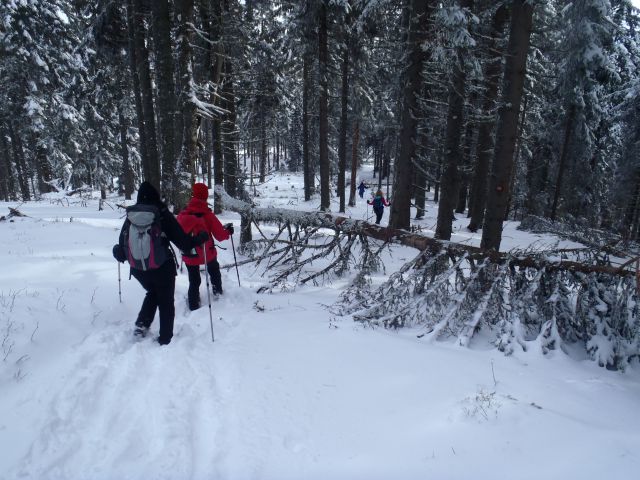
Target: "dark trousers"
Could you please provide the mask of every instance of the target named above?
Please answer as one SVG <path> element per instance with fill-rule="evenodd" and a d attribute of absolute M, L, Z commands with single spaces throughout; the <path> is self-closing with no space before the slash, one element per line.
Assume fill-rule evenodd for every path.
<path fill-rule="evenodd" d="M 199 288 L 201 284 L 201 277 L 198 265 L 192 266 L 187 265 L 188 276 L 189 280 L 188 301 L 190 309 L 195 310 L 200 306 L 200 301 Z M 213 294 L 222 294 L 221 275 L 218 260 L 214 259 L 207 264 L 207 270 L 211 280 Z"/>
<path fill-rule="evenodd" d="M 384 210 L 383 208 L 378 209 L 374 208 L 374 212 L 376 216 L 376 220 L 375 223 L 378 224 L 379 224 L 382 218 Z"/>
<path fill-rule="evenodd" d="M 159 310 L 160 331 L 158 340 L 160 344 L 168 344 L 172 340 L 175 313 L 174 300 L 176 268 L 174 262 L 169 258 L 160 268 L 146 271 L 131 269 L 132 276 L 137 279 L 146 292 L 146 294 L 136 322 L 136 326 L 149 328 L 153 321 L 155 316 L 156 310 Z"/>

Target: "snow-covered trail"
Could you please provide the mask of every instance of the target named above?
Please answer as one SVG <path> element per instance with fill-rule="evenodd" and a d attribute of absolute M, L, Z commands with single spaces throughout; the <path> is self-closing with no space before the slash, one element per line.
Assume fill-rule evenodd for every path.
<path fill-rule="evenodd" d="M 117 267 L 110 254 L 121 222 L 118 212 L 80 206 L 64 207 L 43 202 L 25 204 L 21 209 L 34 217 L 0 225 L 0 480 L 221 479 L 402 479 L 538 478 L 632 479 L 640 466 L 640 418 L 637 413 L 640 390 L 640 372 L 633 368 L 623 374 L 571 359 L 559 351 L 544 357 L 533 341 L 528 351 L 506 357 L 490 348 L 489 339 L 476 338 L 468 349 L 441 342 L 432 344 L 416 337 L 416 332 L 371 330 L 344 318 L 333 318 L 324 306 L 333 303 L 344 283 L 299 287 L 291 293 L 255 294 L 265 280 L 251 265 L 240 269 L 240 288 L 234 270 L 222 272 L 225 295 L 212 305 L 216 341 L 212 344 L 207 306 L 191 313 L 183 305 L 188 283 L 184 273 L 177 277 L 175 340 L 161 348 L 150 338 L 135 343 L 132 338 L 133 323 L 144 293 L 122 268 L 123 303 L 118 302 Z M 230 249 L 218 251 L 222 265 L 234 262 Z M 408 255 L 399 251 L 392 260 L 399 263 Z M 220 219 L 237 222 L 232 213 Z M 290 189 L 286 184 L 277 191 L 281 194 Z M 157 318 L 151 334 L 157 334 Z"/>
<path fill-rule="evenodd" d="M 623 377 L 561 356 L 547 360 L 535 355 L 513 358 L 439 344 L 427 345 L 408 335 L 365 329 L 343 320 L 329 318 L 317 302 L 327 299 L 324 292 L 310 292 L 313 303 L 292 295 L 259 297 L 260 312 L 250 290 L 228 288 L 228 296 L 214 305 L 215 343 L 211 343 L 207 308 L 178 317 L 174 342 L 162 348 L 149 339 L 134 343 L 128 322 L 120 320 L 91 333 L 48 366 L 55 374 L 22 391 L 30 396 L 11 406 L 29 427 L 27 447 L 0 479 L 169 479 L 426 478 L 464 479 L 474 470 L 478 479 L 528 464 L 508 478 L 602 478 L 606 473 L 620 479 L 638 465 L 637 445 L 639 420 L 628 415 L 637 407 L 640 379 L 632 373 Z M 531 457 L 550 459 L 535 464 Z M 603 411 L 602 404 L 616 406 Z"/>

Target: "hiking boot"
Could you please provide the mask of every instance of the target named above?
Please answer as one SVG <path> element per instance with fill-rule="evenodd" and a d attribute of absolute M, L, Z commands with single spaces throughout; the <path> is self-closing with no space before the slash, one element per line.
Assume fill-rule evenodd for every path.
<path fill-rule="evenodd" d="M 139 338 L 144 338 L 149 330 L 149 325 L 145 324 L 144 320 L 139 319 L 135 322 L 134 337 Z"/>
<path fill-rule="evenodd" d="M 200 308 L 201 304 L 200 298 L 199 294 L 194 295 L 192 294 L 193 295 L 188 295 L 187 301 L 188 305 L 190 311 L 194 311 Z"/>
<path fill-rule="evenodd" d="M 149 328 L 148 327 L 140 326 L 136 326 L 134 330 L 134 337 L 139 338 L 144 338 L 148 332 Z"/>

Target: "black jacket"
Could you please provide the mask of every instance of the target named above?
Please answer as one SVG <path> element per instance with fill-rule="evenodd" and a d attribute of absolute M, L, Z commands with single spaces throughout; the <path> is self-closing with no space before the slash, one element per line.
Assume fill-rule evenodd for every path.
<path fill-rule="evenodd" d="M 201 244 L 203 240 L 191 236 L 185 233 L 173 214 L 169 211 L 167 207 L 160 199 L 159 194 L 150 182 L 145 181 L 141 185 L 139 189 L 136 203 L 156 206 L 160 213 L 160 217 L 161 227 L 168 240 L 173 243 L 181 250 L 188 251 Z M 130 223 L 128 219 L 126 219 L 121 229 L 119 237 L 119 245 L 124 250 L 124 234 Z M 167 259 L 175 258 L 167 241 L 166 245 L 167 251 Z"/>

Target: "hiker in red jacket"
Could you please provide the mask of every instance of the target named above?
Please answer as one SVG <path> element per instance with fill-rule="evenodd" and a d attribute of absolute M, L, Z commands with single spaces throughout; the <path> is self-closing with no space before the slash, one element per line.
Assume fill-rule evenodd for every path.
<path fill-rule="evenodd" d="M 388 206 L 392 205 L 384 198 L 383 192 L 380 188 L 376 193 L 374 198 L 372 200 L 368 200 L 366 204 L 373 205 L 373 210 L 376 216 L 375 224 L 380 224 L 383 214 L 384 210 L 384 206 Z"/>
<path fill-rule="evenodd" d="M 228 240 L 234 232 L 233 225 L 230 223 L 223 226 L 207 204 L 208 194 L 208 187 L 203 183 L 195 183 L 192 188 L 192 197 L 185 209 L 180 212 L 177 219 L 185 232 L 194 235 L 204 231 L 211 235 L 218 241 Z M 200 306 L 200 298 L 199 289 L 201 282 L 199 267 L 205 263 L 204 247 L 206 250 L 207 270 L 210 276 L 212 284 L 212 289 L 214 296 L 222 294 L 221 276 L 214 240 L 210 238 L 203 246 L 199 246 L 190 252 L 183 252 L 182 258 L 187 268 L 189 280 L 188 301 L 190 310 L 197 310 Z"/>

